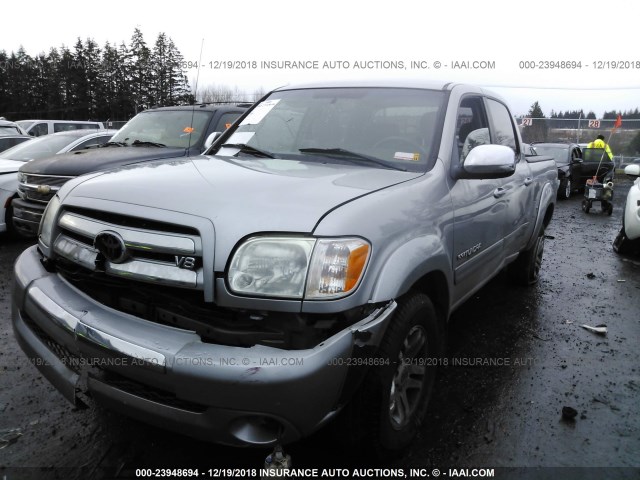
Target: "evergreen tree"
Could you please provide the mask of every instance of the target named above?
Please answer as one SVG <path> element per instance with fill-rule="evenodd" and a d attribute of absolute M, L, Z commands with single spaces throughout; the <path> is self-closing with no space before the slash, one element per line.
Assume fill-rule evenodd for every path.
<path fill-rule="evenodd" d="M 132 98 L 135 106 L 136 114 L 140 111 L 151 107 L 153 102 L 152 87 L 154 82 L 153 73 L 151 67 L 151 53 L 144 40 L 142 32 L 136 28 L 132 37 L 129 49 L 130 53 L 128 67 L 132 93 Z"/>
<path fill-rule="evenodd" d="M 169 84 L 170 68 L 168 56 L 168 42 L 165 33 L 160 33 L 157 38 L 151 56 L 151 60 L 153 71 L 154 85 L 153 83 L 152 93 L 154 101 L 154 105 L 161 106 L 172 105 L 169 101 Z"/>
<path fill-rule="evenodd" d="M 73 107 L 76 101 L 74 78 L 75 62 L 73 54 L 66 46 L 62 45 L 60 52 L 60 62 L 57 70 L 60 80 L 60 93 L 62 101 L 58 108 L 59 114 L 57 117 L 62 119 L 69 118 L 73 118 Z"/>
<path fill-rule="evenodd" d="M 183 69 L 184 59 L 182 55 L 177 48 L 171 38 L 169 37 L 167 47 L 168 81 L 168 99 L 171 105 L 184 104 L 193 104 L 196 100 L 191 92 L 187 78 Z"/>
<path fill-rule="evenodd" d="M 101 59 L 101 52 L 96 42 L 93 39 L 87 38 L 84 44 L 84 71 L 86 79 L 86 90 L 87 106 L 86 110 L 87 114 L 85 120 L 97 120 L 99 112 L 103 111 L 104 94 L 103 93 L 103 86 L 100 81 Z"/>
<path fill-rule="evenodd" d="M 547 141 L 548 129 L 546 118 L 537 100 L 530 108 L 527 116 L 534 119 L 532 125 L 524 128 L 522 132 L 523 140 L 528 143 L 541 142 Z"/>
<path fill-rule="evenodd" d="M 10 71 L 9 58 L 5 50 L 0 50 L 0 116 L 4 115 L 4 112 L 8 111 L 11 100 L 11 93 L 9 90 L 9 85 Z"/>

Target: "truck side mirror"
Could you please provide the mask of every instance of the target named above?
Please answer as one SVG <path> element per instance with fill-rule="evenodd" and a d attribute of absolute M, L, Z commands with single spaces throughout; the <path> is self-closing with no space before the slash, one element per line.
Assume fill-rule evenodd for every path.
<path fill-rule="evenodd" d="M 209 135 L 205 141 L 203 146 L 204 150 L 208 150 L 218 137 L 219 138 L 222 133 L 223 132 L 214 132 Z"/>
<path fill-rule="evenodd" d="M 515 170 L 515 152 L 509 147 L 501 145 L 479 145 L 471 150 L 464 161 L 462 165 L 457 168 L 455 175 L 456 178 L 473 179 L 479 179 L 502 178 L 507 177 L 513 174 Z"/>

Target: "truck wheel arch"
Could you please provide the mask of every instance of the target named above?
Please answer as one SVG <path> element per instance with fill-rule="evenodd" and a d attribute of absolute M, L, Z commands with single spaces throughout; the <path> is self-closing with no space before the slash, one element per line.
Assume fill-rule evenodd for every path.
<path fill-rule="evenodd" d="M 430 297 L 440 321 L 446 323 L 450 310 L 450 288 L 452 281 L 450 274 L 450 260 L 443 246 L 438 243 L 439 248 L 433 249 L 435 238 L 427 240 L 424 238 L 414 239 L 395 251 L 387 260 L 377 275 L 377 280 L 370 299 L 374 303 L 398 298 L 412 291 L 425 293 Z M 432 254 L 425 258 L 424 252 L 431 250 Z M 424 262 L 415 262 L 422 257 Z M 429 245 L 428 250 L 425 245 Z"/>

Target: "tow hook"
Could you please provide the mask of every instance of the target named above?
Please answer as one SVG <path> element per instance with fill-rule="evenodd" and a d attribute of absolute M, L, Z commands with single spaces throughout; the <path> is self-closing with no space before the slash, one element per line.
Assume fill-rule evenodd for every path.
<path fill-rule="evenodd" d="M 292 465 L 291 456 L 284 453 L 281 445 L 277 443 L 272 453 L 267 456 L 264 463 L 264 467 L 265 471 L 261 477 L 264 480 L 269 478 L 283 476 L 284 471 L 289 470 Z M 277 471 L 267 473 L 266 470 L 272 470 Z"/>

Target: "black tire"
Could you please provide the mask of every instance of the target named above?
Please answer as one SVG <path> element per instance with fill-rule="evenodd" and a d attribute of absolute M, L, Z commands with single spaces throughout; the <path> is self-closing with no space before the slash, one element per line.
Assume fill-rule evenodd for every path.
<path fill-rule="evenodd" d="M 618 254 L 623 255 L 627 255 L 636 253 L 640 253 L 640 239 L 630 240 L 626 235 L 624 223 L 624 217 L 623 219 L 623 223 L 621 228 L 614 241 L 612 246 L 614 251 Z"/>
<path fill-rule="evenodd" d="M 421 293 L 410 293 L 402 298 L 382 340 L 376 358 L 388 364 L 370 367 L 361 387 L 344 411 L 343 427 L 348 427 L 349 443 L 361 449 L 365 445 L 373 450 L 380 458 L 384 458 L 407 447 L 417 434 L 425 414 L 434 385 L 436 362 L 429 362 L 443 355 L 443 342 L 434 307 L 429 297 Z"/>
<path fill-rule="evenodd" d="M 560 187 L 558 191 L 558 195 L 560 199 L 565 200 L 569 199 L 571 195 L 572 187 L 571 179 L 570 178 L 566 178 L 560 183 Z"/>
<path fill-rule="evenodd" d="M 586 213 L 588 214 L 590 210 L 591 206 L 589 201 L 587 200 L 583 200 L 582 203 L 582 210 Z"/>
<path fill-rule="evenodd" d="M 622 226 L 613 243 L 613 249 L 616 253 L 621 254 L 628 254 L 630 250 L 630 244 L 631 244 L 630 240 L 626 235 L 624 228 L 624 226 Z"/>
<path fill-rule="evenodd" d="M 22 237 L 15 228 L 13 221 L 13 209 L 11 204 L 9 204 L 6 210 L 5 215 L 5 222 L 7 230 L 7 234 L 10 238 L 14 239 L 18 239 Z"/>
<path fill-rule="evenodd" d="M 509 267 L 509 275 L 511 279 L 519 285 L 528 286 L 538 283 L 540 270 L 543 258 L 545 238 L 544 232 L 544 228 L 541 228 L 534 244 L 530 249 L 521 252 L 515 261 Z"/>

